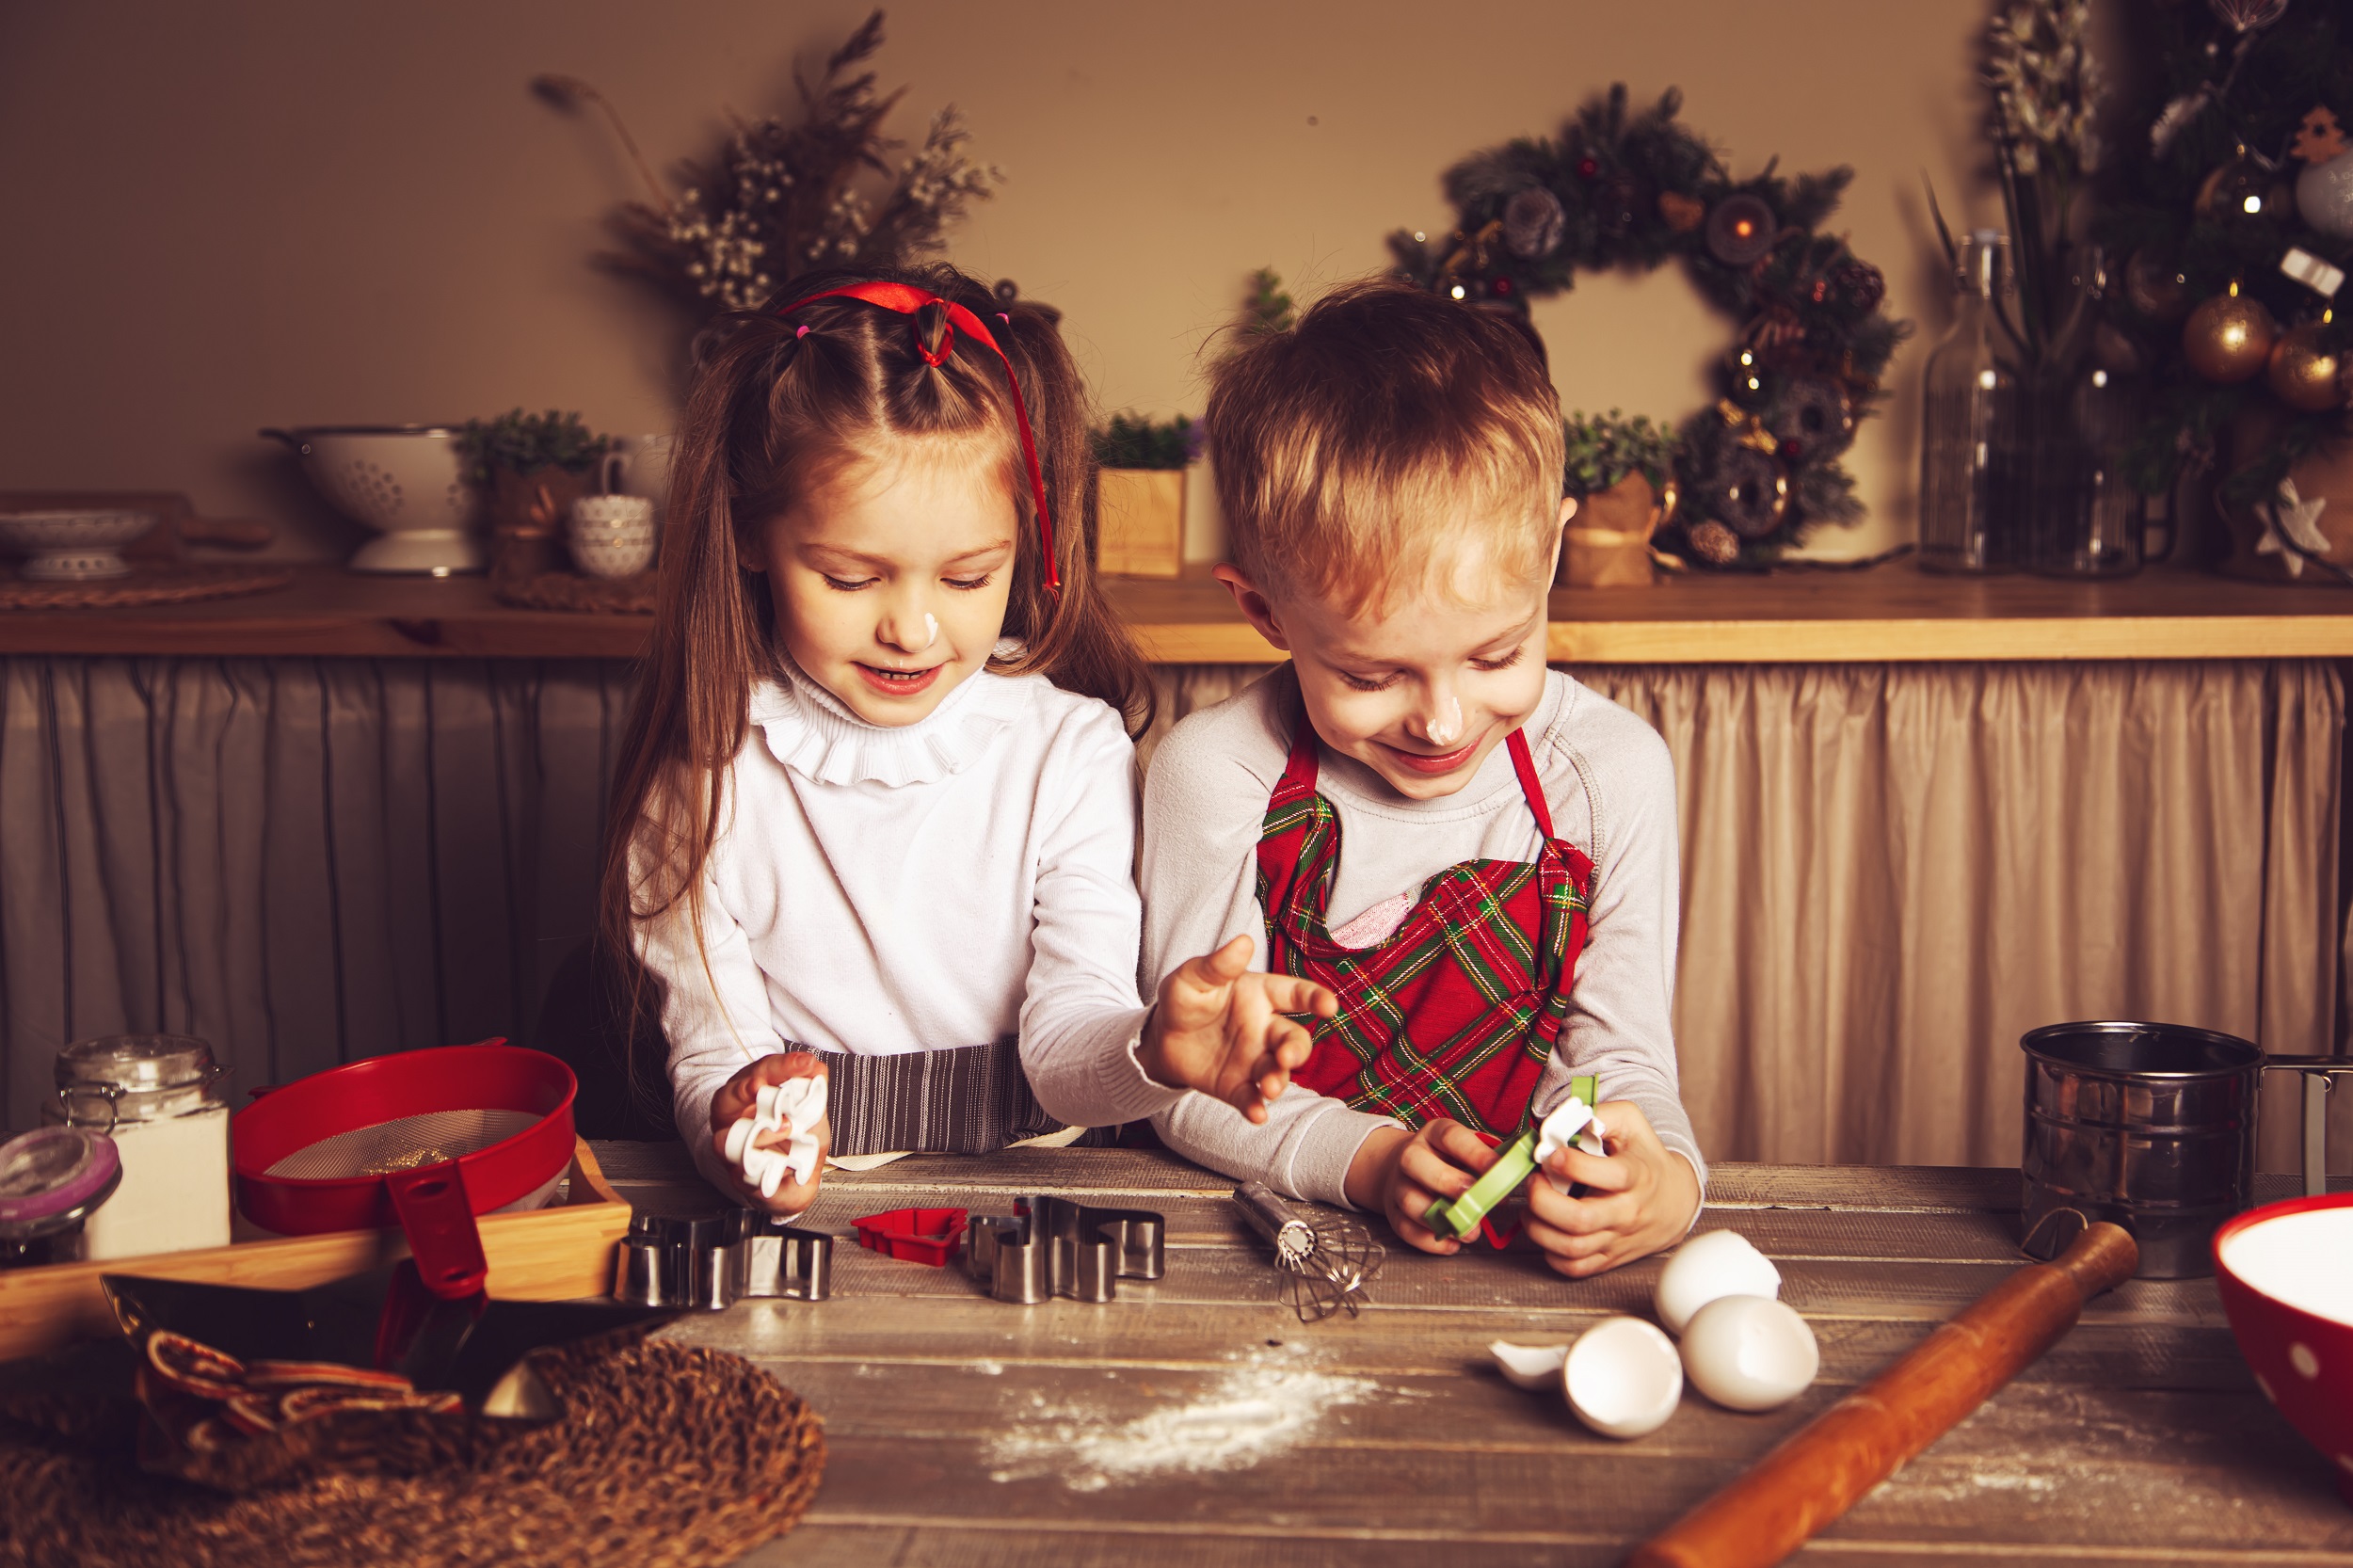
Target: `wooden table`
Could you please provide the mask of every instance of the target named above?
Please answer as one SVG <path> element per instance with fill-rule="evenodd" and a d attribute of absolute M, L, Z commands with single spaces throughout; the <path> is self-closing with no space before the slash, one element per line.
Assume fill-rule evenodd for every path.
<path fill-rule="evenodd" d="M 1717 1409 L 1692 1392 L 1660 1433 L 1622 1445 L 1585 1432 L 1558 1396 L 1512 1389 L 1492 1371 L 1483 1347 L 1497 1336 L 1562 1343 L 1609 1312 L 1647 1313 L 1657 1261 L 1573 1283 L 1515 1254 L 1433 1258 L 1394 1248 L 1363 1317 L 1302 1326 L 1277 1300 L 1275 1277 L 1226 1198 L 1231 1183 L 1164 1154 L 1093 1150 L 910 1159 L 865 1175 L 830 1174 L 810 1222 L 845 1235 L 853 1216 L 914 1204 L 1007 1213 L 1015 1193 L 1049 1191 L 1166 1214 L 1169 1246 L 1161 1282 L 1122 1282 L 1114 1304 L 1012 1306 L 979 1297 L 963 1275 L 837 1245 L 831 1301 L 744 1304 L 667 1332 L 757 1359 L 825 1415 L 831 1456 L 816 1505 L 796 1531 L 744 1560 L 776 1568 L 973 1564 L 1610 1564 L 1859 1381 L 1868 1378 L 2015 1267 L 2016 1174 L 1972 1168 L 1717 1166 L 1703 1225 L 1738 1228 L 1772 1256 L 1823 1346 L 1821 1380 L 1791 1408 L 1748 1416 Z M 2134 1282 L 2092 1304 L 2070 1337 L 1801 1554 L 1833 1562 L 2353 1563 L 2353 1512 L 2336 1495 L 2329 1468 L 2260 1398 L 2231 1340 L 2211 1282 Z M 1274 1388 L 1278 1406 L 1325 1404 L 1257 1463 L 1190 1472 L 1126 1473 L 1139 1422 Z M 599 1144 L 607 1174 L 641 1208 L 689 1213 L 712 1203 L 675 1144 Z"/>
<path fill-rule="evenodd" d="M 2160 568 L 2113 583 L 2073 583 L 2025 577 L 1937 578 L 1900 561 L 1866 570 L 1695 575 L 1646 588 L 1555 589 L 1550 602 L 1549 659 L 1594 664 L 2353 657 L 2353 592 L 2331 586 L 2279 586 Z M 288 588 L 244 598 L 142 609 L 0 612 L 0 654 L 71 654 L 411 658 L 634 658 L 644 650 L 650 617 L 520 610 L 498 603 L 484 578 L 362 577 L 330 566 L 303 566 Z M 1177 581 L 1110 580 L 1106 591 L 1150 660 L 1162 664 L 1271 663 L 1281 656 L 1241 619 L 1225 589 L 1196 567 Z"/>

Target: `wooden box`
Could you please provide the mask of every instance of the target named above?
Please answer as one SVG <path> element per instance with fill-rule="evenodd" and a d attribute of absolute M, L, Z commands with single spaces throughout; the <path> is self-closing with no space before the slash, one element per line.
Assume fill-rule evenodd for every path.
<path fill-rule="evenodd" d="M 53 1351 L 79 1338 L 101 1337 L 118 1331 L 99 1276 L 114 1273 L 284 1289 L 301 1288 L 387 1264 L 408 1255 L 401 1232 L 366 1230 L 248 1241 L 212 1249 L 0 1272 L 0 1361 Z M 485 1215 L 477 1223 L 488 1267 L 488 1294 L 508 1300 L 559 1300 L 607 1294 L 613 1286 L 615 1249 L 631 1223 L 632 1207 L 610 1188 L 586 1143 L 576 1142 L 568 1196 L 554 1207 L 529 1212 Z"/>
<path fill-rule="evenodd" d="M 1106 575 L 1175 578 L 1181 572 L 1186 471 L 1107 469 L 1100 471 L 1097 515 L 1097 568 Z"/>
<path fill-rule="evenodd" d="M 1673 514 L 1675 488 L 1671 480 L 1663 494 L 1654 491 L 1646 477 L 1639 472 L 1627 474 L 1609 487 L 1587 496 L 1566 527 L 1557 582 L 1563 585 L 1582 587 L 1649 585 L 1656 580 L 1649 544 L 1657 529 Z"/>

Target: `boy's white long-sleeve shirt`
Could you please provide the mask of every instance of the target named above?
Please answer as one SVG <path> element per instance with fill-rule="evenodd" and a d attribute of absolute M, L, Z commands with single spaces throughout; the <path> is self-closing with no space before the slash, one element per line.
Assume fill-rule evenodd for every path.
<path fill-rule="evenodd" d="M 721 829 L 700 879 L 701 948 L 684 900 L 634 928 L 639 956 L 661 980 L 677 1125 L 705 1175 L 727 1184 L 709 1134 L 712 1095 L 754 1058 L 797 1045 L 873 1055 L 985 1045 L 1016 1035 L 1031 1089 L 1048 1114 L 1078 1127 L 1141 1119 L 1172 1104 L 1179 1093 L 1150 1082 L 1133 1057 L 1144 1013 L 1136 989 L 1140 910 L 1132 875 L 1136 824 L 1132 745 L 1112 708 L 1032 676 L 1010 678 L 984 671 L 968 678 L 920 723 L 890 728 L 867 724 L 797 671 L 753 688 L 746 743 L 729 768 Z"/>
<path fill-rule="evenodd" d="M 1569 1013 L 1534 1099 L 1539 1116 L 1560 1101 L 1573 1074 L 1594 1073 L 1600 1097 L 1634 1101 L 1668 1148 L 1688 1158 L 1705 1184 L 1705 1168 L 1679 1097 L 1671 1018 L 1678 929 L 1678 836 L 1673 766 L 1662 738 L 1640 718 L 1559 671 L 1549 671 L 1542 701 L 1524 727 L 1557 835 L 1587 855 L 1593 868 L 1587 943 L 1577 963 Z M 1269 796 L 1283 772 L 1290 744 L 1290 677 L 1281 669 L 1223 703 L 1187 717 L 1160 743 L 1146 778 L 1142 877 L 1145 904 L 1144 986 L 1151 990 L 1169 970 L 1242 933 L 1257 943 L 1255 967 L 1265 967 L 1265 918 L 1257 896 L 1257 855 Z M 1342 848 L 1326 915 L 1335 930 L 1467 859 L 1533 860 L 1541 839 L 1505 746 L 1497 745 L 1461 792 L 1425 802 L 1403 799 L 1358 761 L 1321 750 L 1318 790 L 1337 809 Z M 1190 1093 L 1153 1118 L 1167 1145 L 1198 1162 L 1239 1176 L 1256 1176 L 1292 1195 L 1346 1207 L 1345 1177 L 1357 1149 L 1372 1129 L 1400 1124 L 1294 1085 L 1271 1104 L 1269 1121 L 1254 1126 L 1223 1102 Z"/>

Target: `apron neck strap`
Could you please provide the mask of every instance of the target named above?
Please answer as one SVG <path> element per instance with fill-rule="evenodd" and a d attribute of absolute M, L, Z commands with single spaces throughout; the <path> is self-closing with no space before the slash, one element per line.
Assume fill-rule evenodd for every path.
<path fill-rule="evenodd" d="M 1526 801 L 1545 840 L 1553 840 L 1555 835 L 1546 799 L 1539 780 L 1523 728 L 1514 729 L 1507 739 L 1507 746 Z"/>

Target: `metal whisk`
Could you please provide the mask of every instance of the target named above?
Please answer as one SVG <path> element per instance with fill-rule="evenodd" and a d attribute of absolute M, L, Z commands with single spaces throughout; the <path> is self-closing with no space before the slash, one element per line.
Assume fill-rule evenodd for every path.
<path fill-rule="evenodd" d="M 1250 1181 L 1236 1189 L 1233 1196 L 1253 1227 L 1273 1247 L 1275 1266 L 1284 1273 L 1289 1300 L 1303 1322 L 1318 1321 L 1344 1309 L 1353 1317 L 1358 1312 L 1366 1282 L 1378 1274 L 1385 1254 L 1362 1223 L 1347 1216 L 1307 1217 L 1261 1182 Z"/>

